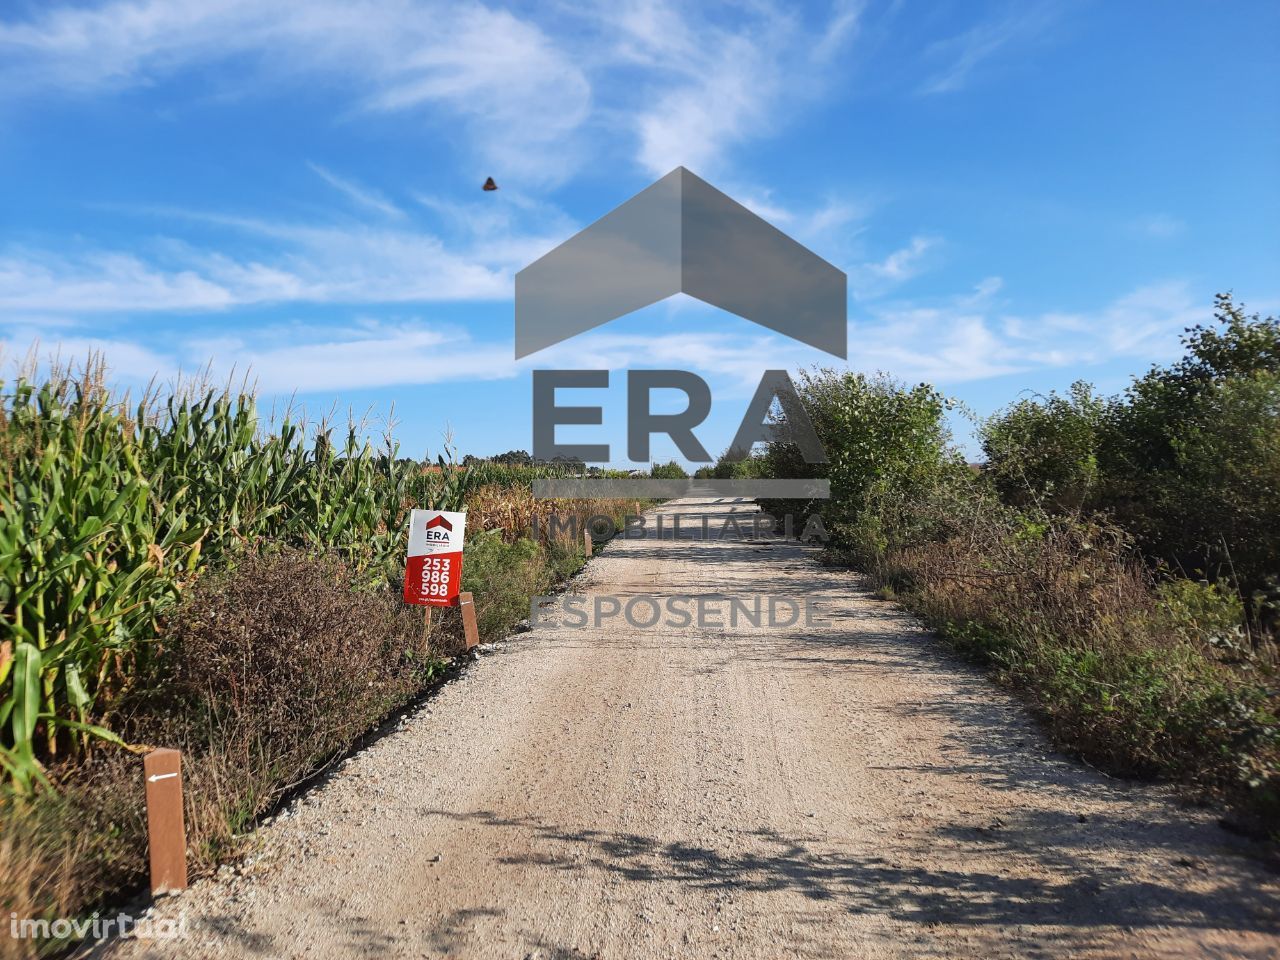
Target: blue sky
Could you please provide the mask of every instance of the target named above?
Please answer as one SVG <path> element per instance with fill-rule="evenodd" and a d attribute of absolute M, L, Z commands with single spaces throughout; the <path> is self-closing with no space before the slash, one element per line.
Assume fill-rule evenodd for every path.
<path fill-rule="evenodd" d="M 396 0 L 5 2 L 0 9 L 0 333 L 8 366 L 32 348 L 70 358 L 102 350 L 122 386 L 200 369 L 251 371 L 265 400 L 293 396 L 310 411 L 395 412 L 404 453 L 436 452 L 447 427 L 464 453 L 530 447 L 530 368 L 587 365 L 615 370 L 602 428 L 561 430 L 561 440 L 612 441 L 615 462 L 625 458 L 623 372 L 628 366 L 689 368 L 710 380 L 716 405 L 699 435 L 713 452 L 727 445 L 762 369 L 831 363 L 831 358 L 680 296 L 518 363 L 512 357 L 512 277 L 517 270 L 677 165 L 686 165 L 849 273 L 850 367 L 935 383 L 978 413 L 1085 378 L 1111 393 L 1149 365 L 1175 357 L 1182 328 L 1209 319 L 1213 293 L 1228 289 L 1262 313 L 1280 309 L 1280 6 L 1272 2 L 857 2 L 801 6 L 763 1 L 721 6 L 635 2 L 493 6 Z"/>

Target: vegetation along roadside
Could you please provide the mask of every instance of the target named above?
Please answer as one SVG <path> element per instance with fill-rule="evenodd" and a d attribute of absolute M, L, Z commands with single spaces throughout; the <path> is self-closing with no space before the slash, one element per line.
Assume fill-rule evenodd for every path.
<path fill-rule="evenodd" d="M 423 463 L 401 459 L 391 437 L 376 451 L 353 423 L 336 439 L 329 425 L 263 418 L 251 394 L 212 390 L 149 394 L 136 403 L 112 395 L 100 364 L 81 371 L 22 376 L 0 390 L 0 605 L 8 653 L 0 669 L 0 911 L 24 918 L 81 917 L 144 886 L 146 874 L 145 814 L 138 753 L 155 744 L 183 750 L 189 863 L 198 876 L 236 852 L 238 836 L 285 793 L 439 680 L 459 645 L 457 617 L 437 614 L 428 633 L 420 610 L 405 608 L 400 599 L 407 512 L 416 506 L 469 511 L 463 588 L 474 592 L 482 636 L 501 636 L 527 615 L 528 601 L 582 566 L 582 543 L 528 534 L 547 513 L 622 516 L 634 503 L 533 500 L 532 479 L 578 469 L 573 464 Z M 54 952 L 67 944 L 4 939 L 5 950 Z"/>
<path fill-rule="evenodd" d="M 1115 774 L 1176 779 L 1200 796 L 1232 804 L 1231 824 L 1259 836 L 1280 833 L 1280 426 L 1280 322 L 1247 313 L 1225 294 L 1218 299 L 1214 323 L 1186 331 L 1183 358 L 1137 377 L 1122 395 L 1102 398 L 1081 382 L 1065 396 L 1025 397 L 979 425 L 984 463 L 970 466 L 952 444 L 946 421 L 952 403 L 929 385 L 911 386 L 851 372 L 819 370 L 801 376 L 800 396 L 830 459 L 816 471 L 831 480 L 831 501 L 768 504 L 774 512 L 820 511 L 831 534 L 830 557 L 863 569 L 882 593 L 919 613 L 960 651 L 991 666 L 999 680 L 1021 691 L 1044 720 L 1058 747 Z M 790 445 L 773 444 L 762 457 L 717 468 L 738 475 L 802 477 L 816 472 Z"/>

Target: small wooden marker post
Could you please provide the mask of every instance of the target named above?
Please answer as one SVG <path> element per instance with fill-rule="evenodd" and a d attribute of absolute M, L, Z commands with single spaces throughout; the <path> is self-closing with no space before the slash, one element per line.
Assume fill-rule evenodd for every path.
<path fill-rule="evenodd" d="M 590 531 L 589 529 L 584 531 L 584 552 L 586 557 L 589 558 L 593 556 L 593 542 Z"/>
<path fill-rule="evenodd" d="M 155 749 L 144 757 L 145 794 L 148 832 L 151 892 L 153 896 L 169 891 L 183 890 L 187 888 L 186 849 L 181 774 L 181 752 L 173 749 Z"/>
<path fill-rule="evenodd" d="M 465 649 L 469 651 L 479 644 L 478 626 L 475 611 L 473 596 L 471 592 L 461 592 L 458 596 L 458 600 L 463 622 L 465 639 Z"/>

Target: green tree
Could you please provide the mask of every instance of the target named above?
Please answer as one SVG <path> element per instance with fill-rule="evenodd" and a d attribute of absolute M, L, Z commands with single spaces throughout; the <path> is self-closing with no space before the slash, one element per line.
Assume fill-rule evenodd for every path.
<path fill-rule="evenodd" d="M 1265 588 L 1276 576 L 1280 537 L 1280 320 L 1247 315 L 1228 293 L 1217 296 L 1215 325 L 1191 327 L 1183 339 L 1188 354 L 1172 367 L 1155 367 L 1132 383 L 1122 400 L 1109 410 L 1098 454 L 1104 483 L 1096 502 L 1136 533 L 1147 553 L 1190 572 L 1234 579 L 1247 593 Z"/>
<path fill-rule="evenodd" d="M 654 479 L 687 479 L 689 475 L 683 467 L 676 461 L 672 460 L 665 464 L 653 464 L 650 471 L 650 477 Z"/>

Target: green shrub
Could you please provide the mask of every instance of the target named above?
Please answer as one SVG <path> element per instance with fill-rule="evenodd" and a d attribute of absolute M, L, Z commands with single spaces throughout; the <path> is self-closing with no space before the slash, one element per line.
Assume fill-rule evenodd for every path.
<path fill-rule="evenodd" d="M 478 625 L 482 639 L 492 639 L 504 636 L 519 622 L 528 618 L 530 597 L 548 592 L 553 584 L 581 566 L 584 558 L 584 548 L 576 541 L 551 541 L 544 545 L 528 538 L 505 542 L 497 530 L 471 538 L 466 545 L 463 567 L 463 589 L 474 592 Z"/>
<path fill-rule="evenodd" d="M 1065 397 L 1054 393 L 1045 398 L 1023 399 L 982 424 L 981 438 L 987 474 L 1005 502 L 1013 504 L 1036 504 L 1061 511 L 1079 508 L 1089 500 L 1098 479 L 1097 454 L 1106 402 L 1094 397 L 1088 383 L 1076 382 Z"/>
<path fill-rule="evenodd" d="M 1209 643 L 1223 649 L 1237 649 L 1246 641 L 1244 603 L 1236 591 L 1221 584 L 1176 578 L 1159 584 L 1156 588 L 1160 614 L 1157 623 L 1184 641 Z"/>
<path fill-rule="evenodd" d="M 1227 295 L 1217 297 L 1216 325 L 1191 328 L 1183 339 L 1187 355 L 1172 365 L 1154 367 L 1114 400 L 1098 399 L 1084 382 L 1073 385 L 1069 395 L 1019 401 L 982 425 L 986 472 L 1007 504 L 1034 503 L 1051 510 L 1105 512 L 1137 538 L 1149 560 L 1187 575 L 1224 581 L 1237 586 L 1259 620 L 1273 620 L 1280 544 L 1280 321 L 1250 316 Z"/>
<path fill-rule="evenodd" d="M 765 454 L 754 454 L 740 460 L 729 460 L 725 451 L 713 466 L 702 468 L 698 471 L 698 476 L 717 479 L 755 479 L 772 475 Z"/>
<path fill-rule="evenodd" d="M 905 502 L 928 490 L 964 465 L 948 446 L 950 435 L 944 419 L 948 401 L 929 385 L 905 386 L 883 376 L 871 378 L 859 373 L 824 369 L 802 372 L 796 389 L 829 460 L 824 464 L 806 463 L 794 443 L 771 443 L 762 462 L 768 476 L 780 478 L 827 478 L 830 483 L 830 500 L 764 505 L 772 513 L 820 514 L 839 546 L 858 552 L 864 559 L 882 552 L 887 534 L 882 520 L 895 503 Z"/>

